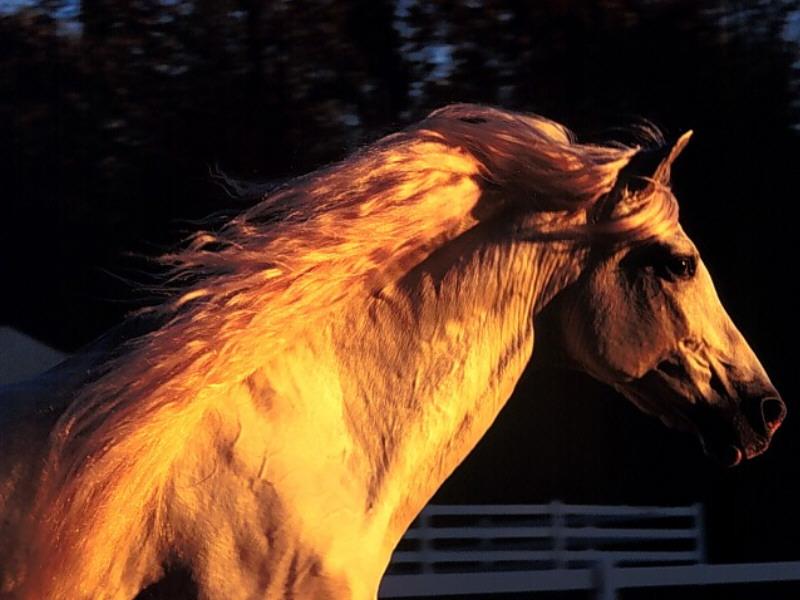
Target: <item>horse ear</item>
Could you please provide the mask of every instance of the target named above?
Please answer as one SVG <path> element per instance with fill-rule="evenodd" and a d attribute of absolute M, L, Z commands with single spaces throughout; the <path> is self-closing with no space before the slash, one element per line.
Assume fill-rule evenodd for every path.
<path fill-rule="evenodd" d="M 620 171 L 614 188 L 603 200 L 598 202 L 593 211 L 591 218 L 595 222 L 600 220 L 618 218 L 631 210 L 631 205 L 649 196 L 648 191 L 659 185 L 669 186 L 671 165 L 686 146 L 693 133 L 690 129 L 679 137 L 675 144 L 670 147 L 665 145 L 659 148 L 639 150 Z"/>
<path fill-rule="evenodd" d="M 630 191 L 637 191 L 645 189 L 654 182 L 668 186 L 670 177 L 670 167 L 673 162 L 686 146 L 693 132 L 688 130 L 677 141 L 673 146 L 664 146 L 652 149 L 643 149 L 638 151 L 621 171 L 618 178 L 618 189 L 626 189 Z"/>
<path fill-rule="evenodd" d="M 680 154 L 686 146 L 693 134 L 693 130 L 689 130 L 682 134 L 670 150 L 665 159 L 660 162 L 654 174 L 652 179 L 657 182 L 665 185 L 669 185 L 670 175 L 670 169 L 673 162 Z"/>

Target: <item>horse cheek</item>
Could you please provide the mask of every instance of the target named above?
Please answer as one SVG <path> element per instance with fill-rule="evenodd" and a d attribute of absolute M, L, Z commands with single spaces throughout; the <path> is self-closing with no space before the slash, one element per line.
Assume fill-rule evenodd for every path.
<path fill-rule="evenodd" d="M 605 374 L 601 381 L 614 384 L 640 378 L 657 363 L 664 350 L 665 329 L 663 300 L 657 285 L 645 278 L 630 282 L 622 276 L 599 279 L 594 291 L 596 299 L 592 333 L 598 353 L 595 361 Z"/>

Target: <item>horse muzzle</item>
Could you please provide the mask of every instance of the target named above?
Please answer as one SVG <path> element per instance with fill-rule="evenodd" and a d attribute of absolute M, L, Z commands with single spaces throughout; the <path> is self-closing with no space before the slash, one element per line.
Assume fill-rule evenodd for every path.
<path fill-rule="evenodd" d="M 733 413 L 728 415 L 714 414 L 708 411 L 703 411 L 697 421 L 697 427 L 703 448 L 706 454 L 724 467 L 734 467 L 746 459 L 751 459 L 763 453 L 769 447 L 772 437 L 784 420 L 787 412 L 785 404 L 776 391 L 773 389 L 763 394 L 742 398 Z"/>
<path fill-rule="evenodd" d="M 743 382 L 741 378 L 725 377 L 711 376 L 710 391 L 702 395 L 695 381 L 680 362 L 665 362 L 639 378 L 614 386 L 643 411 L 657 417 L 668 426 L 698 435 L 705 453 L 719 464 L 730 467 L 762 454 L 769 446 L 773 436 L 784 420 L 787 413 L 785 403 L 766 377 L 749 378 Z"/>

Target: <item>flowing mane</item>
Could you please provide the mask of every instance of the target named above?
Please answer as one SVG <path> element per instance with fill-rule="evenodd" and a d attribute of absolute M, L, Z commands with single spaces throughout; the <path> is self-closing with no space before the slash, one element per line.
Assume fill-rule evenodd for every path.
<path fill-rule="evenodd" d="M 637 146 L 579 144 L 565 127 L 538 116 L 473 105 L 454 105 L 434 112 L 418 124 L 376 142 L 346 160 L 287 183 L 214 232 L 197 233 L 181 251 L 162 257 L 170 269 L 166 285 L 179 284 L 182 292 L 154 309 L 167 324 L 128 342 L 73 399 L 52 432 L 44 477 L 28 527 L 39 553 L 30 563 L 44 581 L 53 573 L 70 573 L 71 565 L 92 562 L 99 581 L 83 581 L 76 589 L 97 590 L 102 576 L 119 577 L 123 566 L 107 558 L 116 548 L 134 546 L 167 533 L 160 501 L 172 466 L 188 436 L 213 402 L 225 402 L 225 388 L 247 379 L 263 362 L 266 354 L 280 353 L 287 342 L 324 322 L 329 315 L 396 280 L 436 250 L 481 222 L 511 210 L 553 214 L 546 227 L 522 235 L 577 239 L 603 235 L 611 242 L 645 237 L 677 222 L 677 208 L 666 181 L 657 181 L 623 212 L 613 210 L 622 204 L 612 194 L 621 171 L 641 149 Z M 584 210 L 587 225 L 566 227 L 567 217 Z M 143 507 L 143 513 L 125 510 L 126 505 Z M 153 557 L 143 554 L 138 558 L 143 564 Z"/>

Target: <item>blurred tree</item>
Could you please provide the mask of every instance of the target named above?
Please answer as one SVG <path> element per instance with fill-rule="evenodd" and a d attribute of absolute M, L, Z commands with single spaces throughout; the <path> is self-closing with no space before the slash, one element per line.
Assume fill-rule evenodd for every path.
<path fill-rule="evenodd" d="M 27 299 L 11 300 L 6 313 L 25 315 L 52 283 L 30 281 L 55 251 L 71 266 L 57 278 L 61 291 L 96 308 L 70 318 L 60 344 L 70 346 L 99 332 L 125 308 L 101 299 L 130 295 L 122 285 L 106 294 L 107 281 L 86 266 L 112 267 L 123 249 L 142 250 L 141 239 L 156 244 L 174 243 L 180 233 L 175 218 L 195 218 L 219 208 L 219 194 L 209 183 L 207 167 L 217 165 L 237 176 L 271 180 L 312 169 L 448 101 L 479 101 L 540 112 L 564 121 L 591 138 L 647 115 L 673 135 L 692 127 L 703 133 L 695 144 L 717 143 L 713 160 L 703 166 L 724 193 L 743 190 L 724 173 L 747 168 L 758 154 L 782 166 L 797 143 L 797 1 L 600 0 L 593 2 L 494 0 L 277 0 L 273 3 L 248 0 L 41 0 L 38 4 L 0 16 L 0 129 L 4 179 L 12 201 L 7 224 L 37 220 L 39 231 L 48 232 L 26 259 L 5 268 L 29 281 Z M 6 224 L 3 234 L 6 249 L 22 243 L 23 233 Z M 751 191 L 779 185 L 753 179 Z M 41 331 L 53 331 L 53 322 L 44 322 Z"/>

